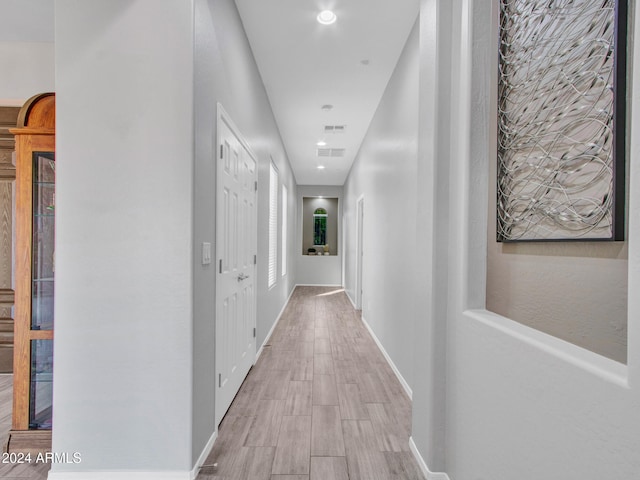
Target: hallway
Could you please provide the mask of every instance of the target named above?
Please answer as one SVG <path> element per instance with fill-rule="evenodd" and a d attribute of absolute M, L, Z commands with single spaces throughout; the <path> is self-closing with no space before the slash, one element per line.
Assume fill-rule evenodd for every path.
<path fill-rule="evenodd" d="M 395 376 L 342 289 L 338 287 L 297 287 L 259 360 L 250 372 L 220 426 L 219 436 L 197 479 L 202 480 L 227 479 L 304 480 L 420 480 L 424 478 L 409 448 L 411 403 Z"/>

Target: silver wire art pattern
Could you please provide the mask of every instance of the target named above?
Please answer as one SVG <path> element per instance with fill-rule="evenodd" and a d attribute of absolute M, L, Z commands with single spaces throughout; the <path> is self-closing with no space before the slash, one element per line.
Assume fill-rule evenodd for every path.
<path fill-rule="evenodd" d="M 499 127 L 498 131 L 497 236 L 499 241 L 575 239 L 609 239 L 613 236 L 614 142 L 613 128 L 615 99 L 614 84 L 614 47 L 616 14 L 614 0 L 501 0 L 498 115 Z"/>

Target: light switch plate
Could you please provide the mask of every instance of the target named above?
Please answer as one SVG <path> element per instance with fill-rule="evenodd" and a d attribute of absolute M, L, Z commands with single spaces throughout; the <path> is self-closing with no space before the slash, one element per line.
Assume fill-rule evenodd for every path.
<path fill-rule="evenodd" d="M 211 264 L 211 243 L 207 242 L 203 242 L 202 245 L 202 265 L 206 265 Z"/>

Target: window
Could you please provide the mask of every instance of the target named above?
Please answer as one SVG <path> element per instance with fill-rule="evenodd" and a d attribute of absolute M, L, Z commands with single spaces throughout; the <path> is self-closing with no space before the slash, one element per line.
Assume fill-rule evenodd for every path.
<path fill-rule="evenodd" d="M 281 261 L 282 276 L 285 276 L 287 272 L 287 222 L 288 210 L 287 212 L 288 204 L 288 191 L 287 187 L 283 183 L 282 192 L 282 226 Z"/>
<path fill-rule="evenodd" d="M 314 221 L 314 245 L 319 246 L 323 246 L 327 243 L 326 239 L 327 221 L 327 211 L 323 208 L 319 208 L 315 210 L 313 215 Z"/>
<path fill-rule="evenodd" d="M 268 248 L 268 288 L 272 287 L 276 282 L 277 260 L 277 226 L 278 220 L 277 216 L 278 210 L 278 173 L 273 163 L 271 163 L 270 168 L 269 195 L 269 235 L 268 239 L 269 243 Z"/>

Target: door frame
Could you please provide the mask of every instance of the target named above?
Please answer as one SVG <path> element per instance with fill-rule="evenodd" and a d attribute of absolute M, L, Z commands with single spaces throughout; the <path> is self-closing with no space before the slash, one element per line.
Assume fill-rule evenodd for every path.
<path fill-rule="evenodd" d="M 222 299 L 219 293 L 219 276 L 218 263 L 222 256 L 221 247 L 218 236 L 223 226 L 223 220 L 218 214 L 218 194 L 221 189 L 222 178 L 219 174 L 220 162 L 220 157 L 219 153 L 222 145 L 221 132 L 223 123 L 228 127 L 255 163 L 255 171 L 254 178 L 256 187 L 255 206 L 253 218 L 254 235 L 253 244 L 255 252 L 255 259 L 253 267 L 254 283 L 253 309 L 253 325 L 254 337 L 253 348 L 249 353 L 251 365 L 255 364 L 257 356 L 257 349 L 255 333 L 257 329 L 257 292 L 258 288 L 257 267 L 257 244 L 258 222 L 258 193 L 257 188 L 259 164 L 258 159 L 234 122 L 221 104 L 217 103 L 215 146 L 213 156 L 215 160 L 216 190 L 215 196 L 216 202 L 214 210 L 215 224 L 215 275 L 214 297 L 215 301 L 214 326 L 215 343 L 214 358 L 214 381 L 215 389 L 214 410 L 216 429 L 222 420 L 227 410 L 222 411 L 218 396 L 219 389 L 218 374 L 218 363 L 219 342 L 224 340 L 217 335 L 217 317 Z"/>
<path fill-rule="evenodd" d="M 363 243 L 364 221 L 364 194 L 357 199 L 356 206 L 356 269 L 355 302 L 357 310 L 362 310 L 363 298 Z"/>

